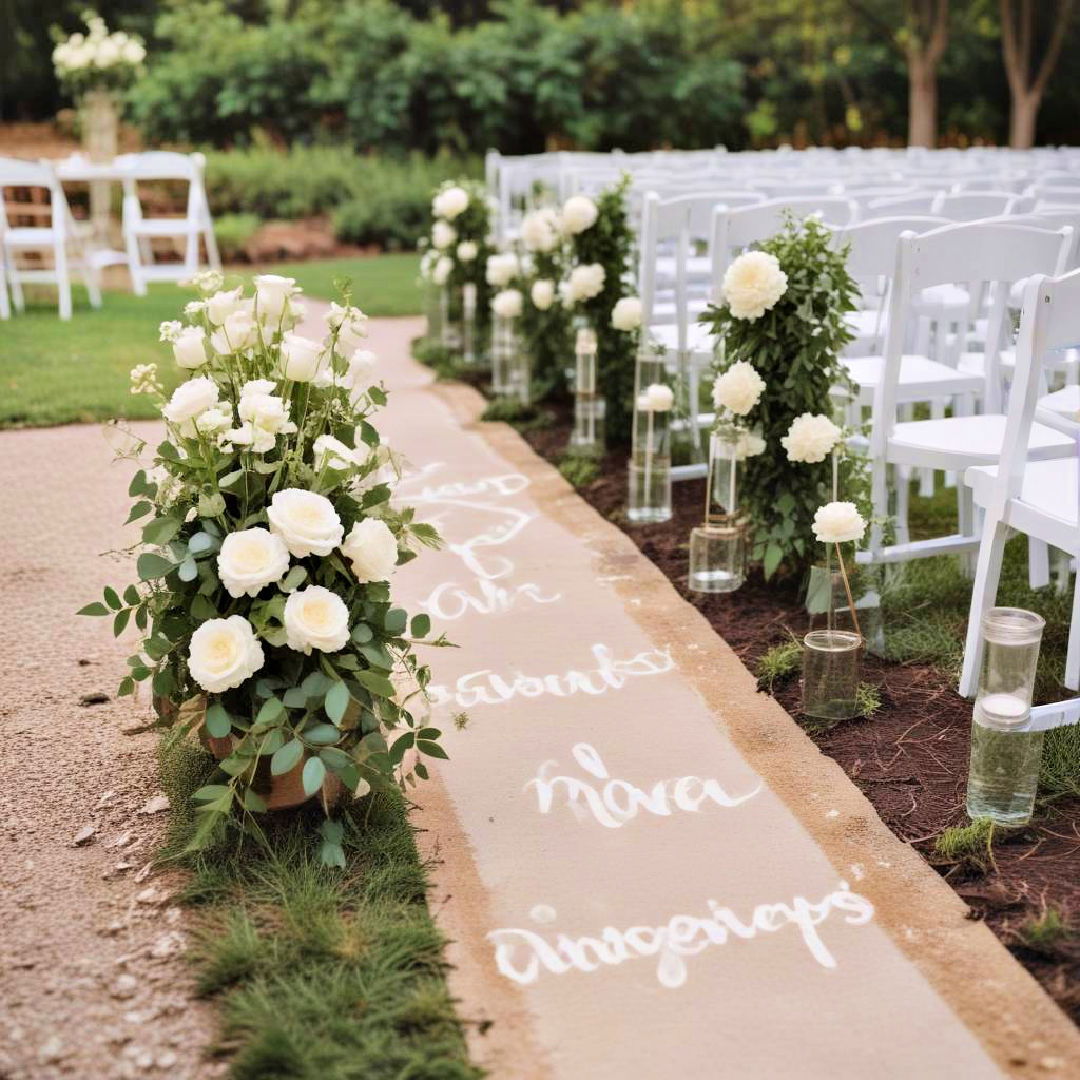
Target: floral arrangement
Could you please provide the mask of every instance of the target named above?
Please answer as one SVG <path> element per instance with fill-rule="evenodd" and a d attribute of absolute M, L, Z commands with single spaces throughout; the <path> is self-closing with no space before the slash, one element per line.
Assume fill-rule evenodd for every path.
<path fill-rule="evenodd" d="M 745 362 L 763 382 L 755 416 L 766 445 L 783 444 L 788 454 L 762 454 L 747 462 L 742 495 L 754 529 L 754 557 L 762 562 L 768 578 L 783 564 L 790 572 L 806 572 L 812 559 L 811 525 L 815 511 L 831 487 L 831 466 L 825 462 L 833 446 L 821 451 L 830 434 L 822 423 L 832 411 L 830 390 L 848 381 L 838 356 L 852 336 L 845 319 L 857 296 L 857 286 L 846 270 L 846 252 L 834 246 L 830 232 L 813 216 L 800 224 L 790 218 L 780 233 L 735 259 L 724 274 L 722 304 L 710 307 L 702 316 L 720 340 L 717 365 L 718 376 Z M 737 404 L 749 397 L 755 384 L 745 372 L 734 377 L 724 395 Z M 849 457 L 842 464 L 847 481 L 860 465 Z"/>
<path fill-rule="evenodd" d="M 146 55 L 144 44 L 139 37 L 122 32 L 110 32 L 102 18 L 92 11 L 86 11 L 82 17 L 88 32 L 74 34 L 56 44 L 52 56 L 54 68 L 64 90 L 76 97 L 92 90 L 120 91 L 127 88 L 137 76 Z"/>
<path fill-rule="evenodd" d="M 269 778 L 295 774 L 308 798 L 336 782 L 358 795 L 377 785 L 414 783 L 428 774 L 419 754 L 443 757 L 438 730 L 425 726 L 428 673 L 413 646 L 430 634 L 430 620 L 393 605 L 389 582 L 396 567 L 440 540 L 435 530 L 389 500 L 399 466 L 370 419 L 387 398 L 376 378 L 376 358 L 365 347 L 366 315 L 347 301 L 332 305 L 321 340 L 309 339 L 295 329 L 302 307 L 293 279 L 271 275 L 255 277 L 253 296 L 238 288 L 225 290 L 219 272 L 196 275 L 200 296 L 185 307 L 186 320 L 161 324 L 161 339 L 169 343 L 176 363 L 192 375 L 165 399 L 153 363 L 132 370 L 132 391 L 157 397 L 168 432 L 148 468 L 138 469 L 129 489 L 134 501 L 128 520 L 144 522 L 136 583 L 82 609 L 82 615 L 111 616 L 117 636 L 132 622 L 143 635 L 118 693 L 132 695 L 138 683 L 150 683 L 162 725 L 200 734 L 222 749 L 218 776 L 194 794 L 202 820 L 195 843 L 204 846 L 235 813 L 245 825 L 265 806 Z M 333 829 L 324 830 L 323 860 L 344 862 Z"/>

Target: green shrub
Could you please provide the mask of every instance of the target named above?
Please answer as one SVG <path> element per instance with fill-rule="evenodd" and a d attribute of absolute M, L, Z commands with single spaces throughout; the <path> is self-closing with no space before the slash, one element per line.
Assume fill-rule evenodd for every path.
<path fill-rule="evenodd" d="M 214 220 L 214 233 L 221 256 L 226 261 L 235 261 L 244 251 L 246 245 L 254 235 L 261 223 L 257 215 L 248 213 L 218 215 Z"/>

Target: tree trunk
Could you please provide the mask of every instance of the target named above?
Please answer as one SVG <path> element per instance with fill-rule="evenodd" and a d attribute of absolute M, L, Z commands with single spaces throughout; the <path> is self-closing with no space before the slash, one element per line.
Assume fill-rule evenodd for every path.
<path fill-rule="evenodd" d="M 1015 149 L 1029 149 L 1034 146 L 1037 120 L 1042 94 L 1034 92 L 1023 94 L 1013 94 L 1011 98 L 1009 146 Z"/>
<path fill-rule="evenodd" d="M 909 87 L 909 123 L 908 146 L 934 148 L 937 140 L 938 91 L 935 65 L 927 63 L 924 57 L 909 54 L 908 61 Z"/>

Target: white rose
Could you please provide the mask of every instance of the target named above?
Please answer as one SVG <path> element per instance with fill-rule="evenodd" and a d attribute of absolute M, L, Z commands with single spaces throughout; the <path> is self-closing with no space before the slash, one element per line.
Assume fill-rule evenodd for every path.
<path fill-rule="evenodd" d="M 725 408 L 737 415 L 746 415 L 758 402 L 767 385 L 754 368 L 745 361 L 737 361 L 718 376 L 714 382 L 712 393 L 713 402 L 716 408 Z"/>
<path fill-rule="evenodd" d="M 385 523 L 379 519 L 369 518 L 355 523 L 341 547 L 342 552 L 350 562 L 354 573 L 360 582 L 387 581 L 398 561 L 398 545 L 393 533 Z"/>
<path fill-rule="evenodd" d="M 457 239 L 457 231 L 451 226 L 443 221 L 436 221 L 432 228 L 432 242 L 434 247 L 440 250 L 444 250 L 452 246 Z"/>
<path fill-rule="evenodd" d="M 322 586 L 314 585 L 292 592 L 285 603 L 283 621 L 289 648 L 309 655 L 313 648 L 325 652 L 336 652 L 343 648 L 349 639 L 348 609 L 344 601 L 338 595 Z"/>
<path fill-rule="evenodd" d="M 264 652 L 251 624 L 243 616 L 235 615 L 228 618 L 217 618 L 208 620 L 197 627 L 190 640 L 188 665 L 193 679 L 208 693 L 221 693 L 239 686 L 263 666 Z"/>
<path fill-rule="evenodd" d="M 456 250 L 458 260 L 463 263 L 472 263 L 477 257 L 479 248 L 475 242 L 470 241 L 466 241 L 459 244 Z"/>
<path fill-rule="evenodd" d="M 541 312 L 550 309 L 555 300 L 556 294 L 555 282 L 547 279 L 541 279 L 533 283 L 530 294 L 533 305 Z"/>
<path fill-rule="evenodd" d="M 580 234 L 593 226 L 597 220 L 598 210 L 596 205 L 591 198 L 583 195 L 575 195 L 566 200 L 562 208 L 561 221 L 564 232 L 568 235 Z"/>
<path fill-rule="evenodd" d="M 497 293 L 492 301 L 492 309 L 496 315 L 506 318 L 513 318 L 521 315 L 523 306 L 523 295 L 518 289 L 506 289 Z"/>
<path fill-rule="evenodd" d="M 569 296 L 572 302 L 593 298 L 601 292 L 604 286 L 606 274 L 604 267 L 600 264 L 587 264 L 574 267 L 569 275 L 568 290 Z"/>
<path fill-rule="evenodd" d="M 436 261 L 431 277 L 433 283 L 439 286 L 445 285 L 453 269 L 453 262 L 449 257 L 443 256 Z"/>
<path fill-rule="evenodd" d="M 861 540 L 865 533 L 866 523 L 853 503 L 838 501 L 826 504 L 818 508 L 815 514 L 812 527 L 817 540 L 824 543 L 838 543 Z"/>
<path fill-rule="evenodd" d="M 338 332 L 337 344 L 338 352 L 345 357 L 361 345 L 368 333 L 368 317 L 361 309 L 351 306 L 342 306 L 332 302 L 327 319 L 330 330 Z"/>
<path fill-rule="evenodd" d="M 637 405 L 638 410 L 653 412 L 665 412 L 672 409 L 674 402 L 674 391 L 669 387 L 662 384 L 651 384 L 638 396 Z"/>
<path fill-rule="evenodd" d="M 291 555 L 300 559 L 312 554 L 326 557 L 341 543 L 344 531 L 343 526 L 331 502 L 323 496 L 303 489 L 290 488 L 276 492 L 272 497 L 267 513 L 271 531 L 283 539 Z"/>
<path fill-rule="evenodd" d="M 366 349 L 356 349 L 349 359 L 346 380 L 348 386 L 354 394 L 364 391 L 373 384 L 377 363 L 376 353 Z"/>
<path fill-rule="evenodd" d="M 458 186 L 452 186 L 438 193 L 433 200 L 433 210 L 435 215 L 449 220 L 453 220 L 466 210 L 469 204 L 469 195 L 464 189 Z"/>
<path fill-rule="evenodd" d="M 485 270 L 486 281 L 491 286 L 499 289 L 506 288 L 519 272 L 519 265 L 517 257 L 511 252 L 489 256 Z"/>
<path fill-rule="evenodd" d="M 248 446 L 257 453 L 264 453 L 273 448 L 278 434 L 288 434 L 296 431 L 296 425 L 290 419 L 288 407 L 282 398 L 271 393 L 275 384 L 269 380 L 252 380 L 245 384 L 241 391 L 237 409 L 242 426 L 227 433 L 228 440 L 237 445 Z"/>
<path fill-rule="evenodd" d="M 133 39 L 126 42 L 122 49 L 122 56 L 125 61 L 132 65 L 136 65 L 142 62 L 145 57 L 145 48 L 137 41 Z"/>
<path fill-rule="evenodd" d="M 216 352 L 223 355 L 252 348 L 258 343 L 259 337 L 258 326 L 250 310 L 245 307 L 229 312 L 220 328 L 211 334 L 211 343 Z"/>
<path fill-rule="evenodd" d="M 626 332 L 634 331 L 640 327 L 642 316 L 642 308 L 640 299 L 635 296 L 621 298 L 612 309 L 611 324 L 614 329 Z"/>
<path fill-rule="evenodd" d="M 206 311 L 210 323 L 215 326 L 221 326 L 229 314 L 242 308 L 243 304 L 241 286 L 229 291 L 219 291 L 210 296 L 206 302 Z"/>
<path fill-rule="evenodd" d="M 261 319 L 272 324 L 280 323 L 283 314 L 290 308 L 290 300 L 295 291 L 295 279 L 277 275 L 258 275 L 253 278 L 255 290 L 256 308 Z"/>
<path fill-rule="evenodd" d="M 326 358 L 323 345 L 289 330 L 284 334 L 281 346 L 281 373 L 285 378 L 298 382 L 313 382 L 326 362 Z"/>
<path fill-rule="evenodd" d="M 558 214 L 552 209 L 537 209 L 524 216 L 521 226 L 521 239 L 527 251 L 550 253 L 558 245 L 560 238 L 560 224 Z"/>
<path fill-rule="evenodd" d="M 263 527 L 258 526 L 228 534 L 223 540 L 217 558 L 218 576 L 231 597 L 254 596 L 266 585 L 279 582 L 289 569 L 289 553 L 283 541 Z"/>
<path fill-rule="evenodd" d="M 170 400 L 162 409 L 162 413 L 166 420 L 178 426 L 182 426 L 216 404 L 219 399 L 219 392 L 215 381 L 207 376 L 189 380 L 179 385 L 173 393 Z"/>
<path fill-rule="evenodd" d="M 804 413 L 792 421 L 787 435 L 779 440 L 787 453 L 788 459 L 793 462 L 810 463 L 823 462 L 832 451 L 842 435 L 841 429 L 827 416 L 818 414 Z"/>
<path fill-rule="evenodd" d="M 199 433 L 213 435 L 223 432 L 230 428 L 233 422 L 232 408 L 226 403 L 220 402 L 206 410 L 193 419 L 192 426 Z"/>
<path fill-rule="evenodd" d="M 781 270 L 777 258 L 772 254 L 760 251 L 750 251 L 742 254 L 734 260 L 725 273 L 722 285 L 723 294 L 734 317 L 749 320 L 757 319 L 774 306 L 787 290 L 787 275 Z"/>
<path fill-rule="evenodd" d="M 185 369 L 195 369 L 205 364 L 208 359 L 205 346 L 205 332 L 202 327 L 190 326 L 181 330 L 172 343 L 174 358 L 178 366 Z"/>
<path fill-rule="evenodd" d="M 316 472 L 321 472 L 323 468 L 327 468 L 338 471 L 350 469 L 356 464 L 354 451 L 335 437 L 327 434 L 323 434 L 316 438 L 312 446 L 313 454 L 313 464 Z"/>

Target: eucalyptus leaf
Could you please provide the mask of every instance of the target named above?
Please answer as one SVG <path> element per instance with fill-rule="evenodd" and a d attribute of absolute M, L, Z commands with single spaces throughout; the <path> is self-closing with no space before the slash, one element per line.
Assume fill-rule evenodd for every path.
<path fill-rule="evenodd" d="M 285 744 L 274 753 L 271 759 L 270 768 L 272 775 L 278 776 L 288 772 L 295 768 L 303 756 L 304 750 L 303 743 L 297 739 L 293 739 Z"/>
<path fill-rule="evenodd" d="M 305 764 L 302 773 L 302 783 L 304 792 L 309 796 L 314 795 L 322 786 L 326 773 L 326 768 L 323 762 L 317 757 L 310 757 Z"/>

